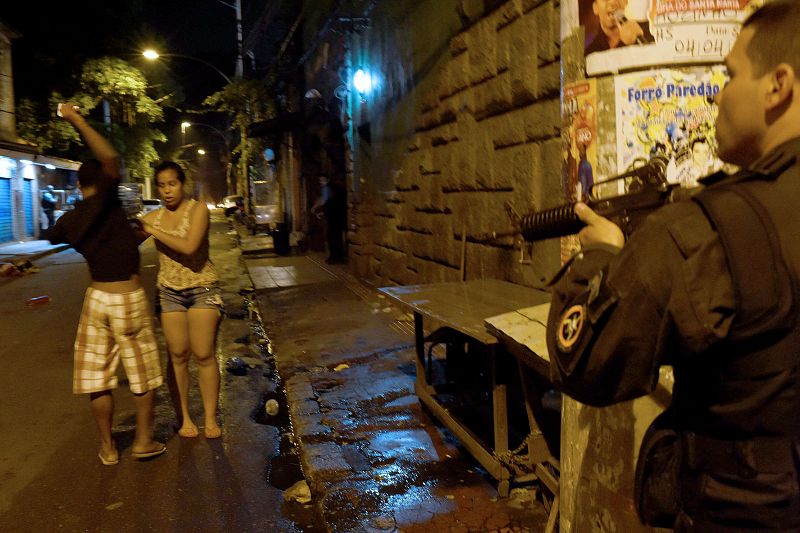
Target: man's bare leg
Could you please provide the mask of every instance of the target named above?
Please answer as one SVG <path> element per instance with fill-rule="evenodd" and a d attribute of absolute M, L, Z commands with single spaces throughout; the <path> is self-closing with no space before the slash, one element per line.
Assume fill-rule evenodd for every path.
<path fill-rule="evenodd" d="M 114 404 L 114 400 L 110 390 L 90 393 L 90 407 L 92 414 L 95 419 L 100 435 L 100 454 L 101 458 L 104 462 L 111 463 L 118 461 L 119 456 L 112 435 Z"/>
<path fill-rule="evenodd" d="M 133 456 L 141 458 L 151 456 L 158 455 L 166 449 L 163 443 L 153 441 L 153 416 L 154 391 L 150 390 L 142 394 L 134 394 L 134 400 L 136 411 L 136 426 L 135 435 L 131 450 Z"/>

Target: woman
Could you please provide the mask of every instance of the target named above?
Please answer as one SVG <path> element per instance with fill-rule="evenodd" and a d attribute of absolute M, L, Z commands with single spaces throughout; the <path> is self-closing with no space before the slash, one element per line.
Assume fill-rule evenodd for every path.
<path fill-rule="evenodd" d="M 206 205 L 186 197 L 184 190 L 185 175 L 181 167 L 171 160 L 160 164 L 155 171 L 156 182 L 164 207 L 148 214 L 142 219 L 144 229 L 155 238 L 159 257 L 158 287 L 161 310 L 161 321 L 174 371 L 181 412 L 181 426 L 178 433 L 181 437 L 198 437 L 198 427 L 192 420 L 188 407 L 189 375 L 188 366 L 190 354 L 194 356 L 198 369 L 198 379 L 204 411 L 204 433 L 207 439 L 221 437 L 221 429 L 216 419 L 220 382 L 219 370 L 215 352 L 217 331 L 224 308 L 216 270 L 209 258 L 209 212 Z"/>

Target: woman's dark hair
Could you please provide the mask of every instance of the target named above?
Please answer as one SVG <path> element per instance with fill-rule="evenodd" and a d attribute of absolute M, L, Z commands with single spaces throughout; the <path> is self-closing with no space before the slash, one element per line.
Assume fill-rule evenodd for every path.
<path fill-rule="evenodd" d="M 175 162 L 171 161 L 163 161 L 156 167 L 154 172 L 154 176 L 157 176 L 161 172 L 167 170 L 174 170 L 178 178 L 181 183 L 185 183 L 185 174 L 181 166 Z"/>

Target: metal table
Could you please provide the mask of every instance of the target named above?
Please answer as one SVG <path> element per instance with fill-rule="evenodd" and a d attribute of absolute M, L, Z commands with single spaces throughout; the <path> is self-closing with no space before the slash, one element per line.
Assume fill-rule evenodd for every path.
<path fill-rule="evenodd" d="M 502 497 L 509 493 L 509 481 L 513 473 L 507 463 L 500 459 L 508 453 L 507 383 L 499 367 L 500 359 L 507 353 L 497 337 L 487 331 L 485 319 L 521 308 L 549 302 L 549 293 L 498 280 L 474 280 L 470 281 L 383 288 L 379 290 L 414 315 L 416 355 L 416 375 L 415 392 L 436 418 L 455 434 L 465 447 L 498 482 L 498 491 Z M 468 427 L 437 400 L 435 386 L 431 383 L 429 373 L 430 353 L 426 362 L 425 341 L 425 320 L 441 326 L 437 331 L 449 329 L 486 347 L 491 368 L 491 381 L 493 446 L 483 442 Z M 542 442 L 537 452 L 531 452 L 531 438 L 528 439 L 529 457 L 536 455 L 532 460 L 538 462 L 542 453 L 550 456 Z M 534 423 L 530 430 L 532 434 L 540 433 Z"/>

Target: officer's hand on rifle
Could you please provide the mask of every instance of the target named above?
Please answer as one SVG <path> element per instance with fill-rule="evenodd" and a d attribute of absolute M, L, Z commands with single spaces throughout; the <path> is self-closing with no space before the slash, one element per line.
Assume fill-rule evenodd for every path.
<path fill-rule="evenodd" d="M 618 226 L 608 219 L 597 214 L 585 204 L 580 202 L 575 205 L 575 213 L 578 218 L 587 225 L 579 231 L 578 236 L 582 248 L 595 244 L 609 244 L 621 248 L 625 242 L 625 238 L 622 231 Z"/>

